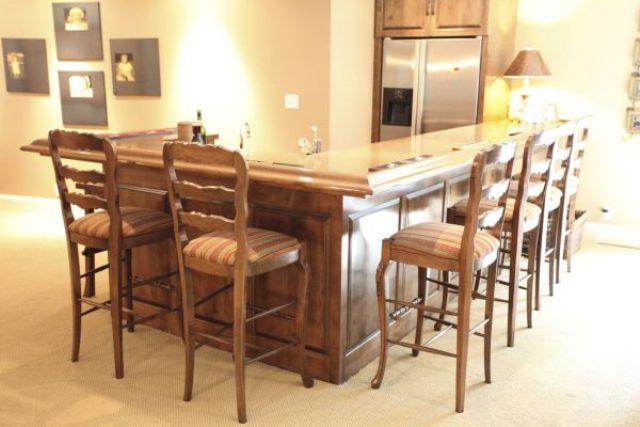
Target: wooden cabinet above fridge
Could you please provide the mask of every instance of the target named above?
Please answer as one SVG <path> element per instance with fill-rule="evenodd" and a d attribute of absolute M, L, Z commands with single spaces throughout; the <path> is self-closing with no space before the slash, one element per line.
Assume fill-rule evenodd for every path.
<path fill-rule="evenodd" d="M 462 36 L 485 35 L 487 31 L 488 6 L 489 0 L 376 0 L 376 37 L 443 37 Z"/>

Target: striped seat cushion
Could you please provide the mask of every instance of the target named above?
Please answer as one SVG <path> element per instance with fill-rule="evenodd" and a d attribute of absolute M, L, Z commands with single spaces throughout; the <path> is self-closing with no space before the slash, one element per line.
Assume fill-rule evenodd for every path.
<path fill-rule="evenodd" d="M 527 201 L 524 206 L 523 231 L 525 232 L 533 229 L 538 224 L 541 213 L 541 209 L 536 205 Z M 509 198 L 506 205 L 504 221 L 506 230 L 508 230 L 513 219 L 513 215 L 515 207 L 515 199 Z M 463 199 L 455 204 L 451 207 L 456 217 L 464 218 L 466 214 L 468 199 Z M 496 201 L 482 200 L 479 207 L 480 213 L 493 209 L 498 205 Z"/>
<path fill-rule="evenodd" d="M 123 236 L 127 237 L 144 234 L 164 229 L 168 229 L 172 228 L 172 219 L 170 215 L 163 212 L 149 209 L 134 207 L 120 207 L 123 226 Z M 109 229 L 110 221 L 108 213 L 103 210 L 86 215 L 72 222 L 68 228 L 72 232 L 90 237 L 105 239 L 109 239 Z"/>
<path fill-rule="evenodd" d="M 421 254 L 429 255 L 452 260 L 459 260 L 464 227 L 460 225 L 441 223 L 420 223 L 406 228 L 391 236 L 391 247 Z M 474 265 L 481 265 L 487 257 L 496 256 L 499 245 L 499 241 L 488 233 L 479 230 L 475 235 L 474 246 Z"/>
<path fill-rule="evenodd" d="M 234 265 L 236 258 L 237 244 L 234 231 L 219 231 L 205 234 L 191 241 L 184 247 L 183 252 L 185 256 L 201 259 L 216 264 L 229 266 Z M 248 263 L 254 263 L 272 257 L 300 249 L 300 244 L 297 239 L 287 235 L 273 231 L 253 228 L 247 228 L 248 242 Z"/>

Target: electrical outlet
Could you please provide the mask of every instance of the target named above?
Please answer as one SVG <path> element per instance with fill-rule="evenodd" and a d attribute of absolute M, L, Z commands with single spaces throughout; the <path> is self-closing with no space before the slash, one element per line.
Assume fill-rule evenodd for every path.
<path fill-rule="evenodd" d="M 284 101 L 284 105 L 285 109 L 298 110 L 299 108 L 299 95 L 297 94 L 285 94 Z"/>
<path fill-rule="evenodd" d="M 613 218 L 613 211 L 609 206 L 603 205 L 601 208 L 601 212 L 602 220 L 605 221 L 611 221 Z"/>

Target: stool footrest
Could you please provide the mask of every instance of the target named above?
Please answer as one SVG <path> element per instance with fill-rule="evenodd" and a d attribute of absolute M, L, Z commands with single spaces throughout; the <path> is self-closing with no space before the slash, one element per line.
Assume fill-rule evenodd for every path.
<path fill-rule="evenodd" d="M 100 302 L 94 301 L 88 298 L 87 298 L 82 297 L 77 299 L 82 303 L 84 303 L 94 307 L 94 308 L 99 309 L 110 310 L 111 308 L 110 300 L 104 301 L 105 302 Z"/>
<path fill-rule="evenodd" d="M 387 342 L 392 343 L 390 344 L 398 345 L 416 350 L 427 352 L 455 358 L 457 354 L 442 350 L 406 342 L 388 339 L 387 338 Z"/>
<path fill-rule="evenodd" d="M 249 359 L 245 359 L 245 364 L 247 365 L 261 360 L 276 354 L 286 349 L 295 345 L 297 345 L 294 343 L 287 343 L 273 349 L 267 351 L 253 358 Z"/>
<path fill-rule="evenodd" d="M 132 289 L 143 286 L 148 285 L 161 288 L 172 291 L 176 289 L 176 285 L 168 283 L 162 282 L 162 280 L 177 274 L 179 272 L 176 271 L 168 273 L 164 273 L 150 278 L 143 279 L 137 276 L 132 277 L 132 283 L 131 287 Z"/>
<path fill-rule="evenodd" d="M 405 301 L 390 299 L 385 299 L 386 302 L 400 305 L 423 311 L 454 316 L 458 316 L 458 313 L 452 311 L 446 310 L 432 306 L 423 305 Z"/>
<path fill-rule="evenodd" d="M 484 319 L 470 329 L 469 332 L 470 334 L 474 334 L 481 328 L 491 321 L 491 319 Z"/>
<path fill-rule="evenodd" d="M 265 316 L 273 314 L 288 307 L 295 305 L 295 301 L 293 301 L 268 309 L 250 304 L 247 305 L 247 308 L 252 311 L 257 311 L 257 313 L 252 316 L 245 319 L 246 323 L 253 321 Z M 279 312 L 279 317 L 283 317 L 291 320 L 295 318 Z"/>
<path fill-rule="evenodd" d="M 90 275 L 94 275 L 99 272 L 100 272 L 109 268 L 109 264 L 106 264 L 88 271 L 80 275 L 80 278 L 84 278 Z"/>
<path fill-rule="evenodd" d="M 202 304 L 212 299 L 216 296 L 227 290 L 232 287 L 232 282 L 229 283 L 217 289 L 209 295 L 194 303 L 194 307 L 197 307 Z"/>

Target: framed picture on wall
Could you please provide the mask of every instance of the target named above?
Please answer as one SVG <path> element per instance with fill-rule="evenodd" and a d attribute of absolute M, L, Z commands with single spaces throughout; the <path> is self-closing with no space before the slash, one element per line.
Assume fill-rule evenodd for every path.
<path fill-rule="evenodd" d="M 110 39 L 112 70 L 113 90 L 115 95 L 124 96 L 161 96 L 161 91 L 159 61 L 159 46 L 158 39 L 146 38 L 138 39 Z"/>
<path fill-rule="evenodd" d="M 640 75 L 634 73 L 631 77 L 629 87 L 629 98 L 633 100 L 640 100 Z"/>
<path fill-rule="evenodd" d="M 57 56 L 59 60 L 103 60 L 100 12 L 99 2 L 94 3 L 53 3 L 53 9 L 54 27 L 55 31 Z"/>
<path fill-rule="evenodd" d="M 63 123 L 66 125 L 86 125 L 105 126 L 108 124 L 105 94 L 104 72 L 92 71 L 59 71 L 59 78 Z"/>
<path fill-rule="evenodd" d="M 2 38 L 2 55 L 4 64 L 6 88 L 8 92 L 36 93 L 45 94 L 49 94 L 49 83 L 46 44 L 45 39 L 18 39 Z"/>
<path fill-rule="evenodd" d="M 640 134 L 640 110 L 627 109 L 627 122 L 626 129 L 627 127 L 627 132 L 636 134 Z"/>

